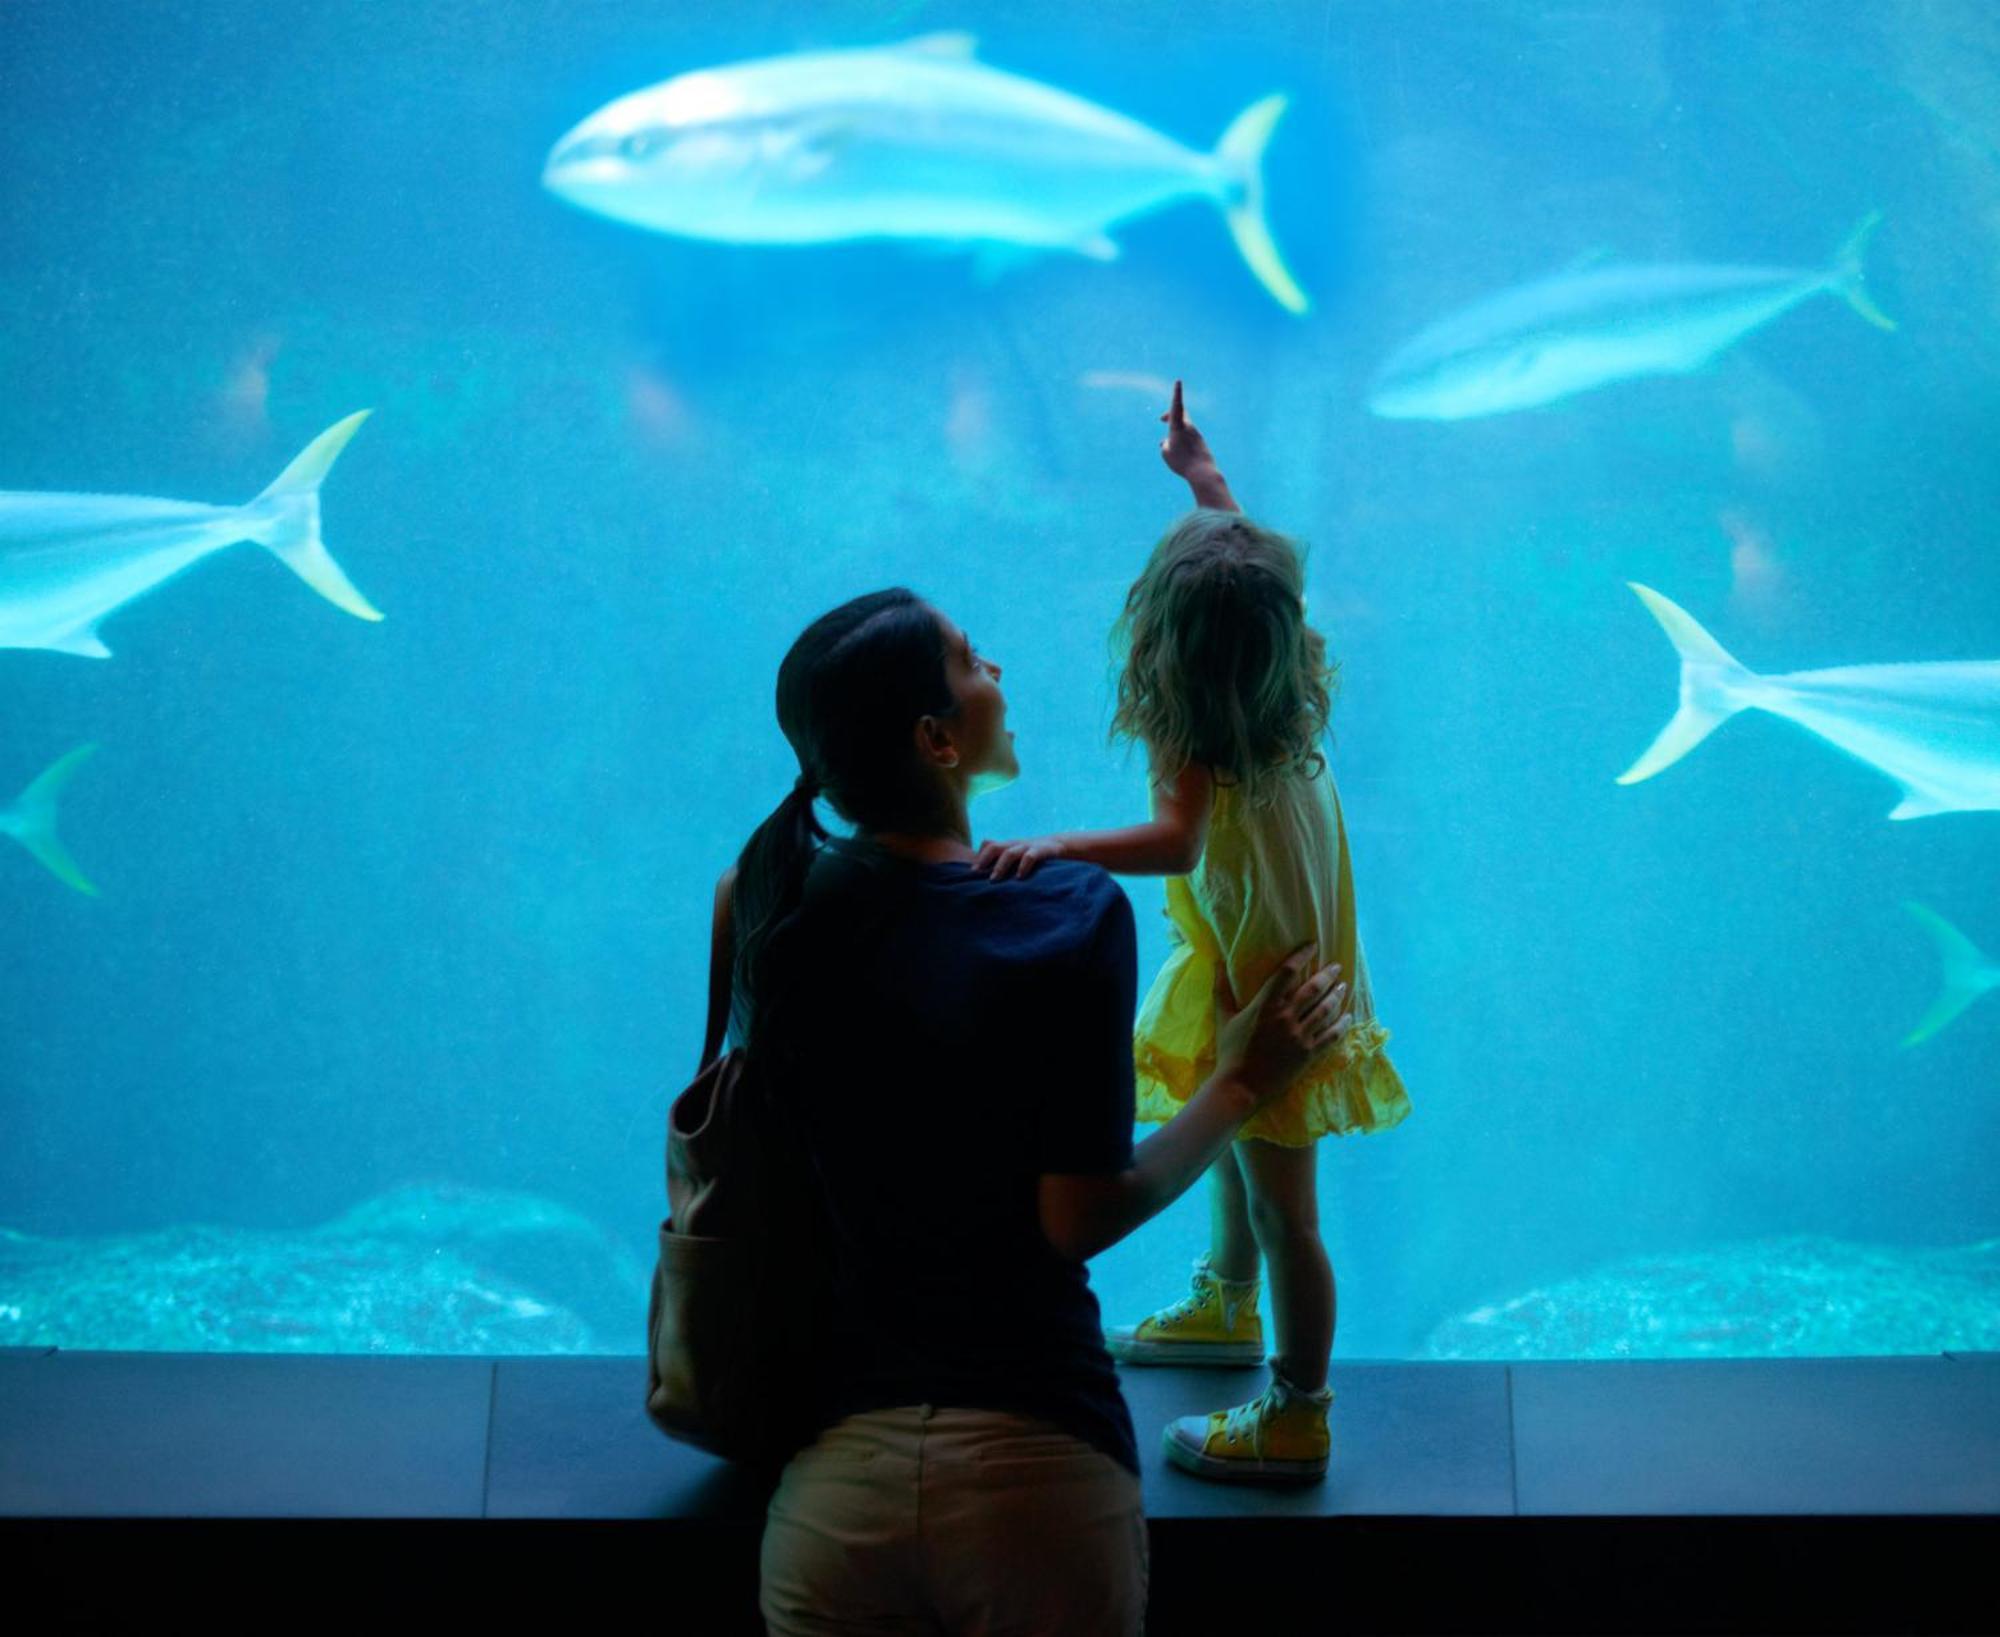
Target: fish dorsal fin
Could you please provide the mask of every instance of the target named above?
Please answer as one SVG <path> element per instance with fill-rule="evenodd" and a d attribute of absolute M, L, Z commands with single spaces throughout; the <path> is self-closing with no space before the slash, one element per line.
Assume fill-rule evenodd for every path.
<path fill-rule="evenodd" d="M 1933 792 L 1905 782 L 1903 800 L 1886 816 L 1898 821 L 1956 810 L 1950 800 Z"/>
<path fill-rule="evenodd" d="M 67 633 L 59 639 L 42 644 L 50 650 L 90 658 L 111 658 L 111 652 L 102 641 L 93 626 L 84 626 Z"/>
<path fill-rule="evenodd" d="M 890 48 L 900 52 L 956 60 L 970 60 L 976 55 L 977 39 L 972 33 L 960 31 L 939 31 L 900 42 Z"/>

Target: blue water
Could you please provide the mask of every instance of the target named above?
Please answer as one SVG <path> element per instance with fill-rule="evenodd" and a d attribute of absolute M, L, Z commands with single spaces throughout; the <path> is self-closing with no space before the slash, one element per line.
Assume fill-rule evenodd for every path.
<path fill-rule="evenodd" d="M 224 551 L 105 621 L 112 660 L 0 649 L 0 805 L 73 745 L 101 745 L 62 796 L 62 837 L 102 895 L 85 897 L 0 840 L 0 1343 L 401 1351 L 639 1351 L 667 1106 L 697 1053 L 711 885 L 795 771 L 770 704 L 778 659 L 806 621 L 855 593 L 902 582 L 940 604 L 1002 665 L 1023 777 L 973 809 L 980 838 L 1129 823 L 1145 815 L 1142 763 L 1109 746 L 1108 629 L 1153 540 L 1186 501 L 1155 453 L 1158 379 L 1179 377 L 1244 506 L 1308 543 L 1310 612 L 1342 668 L 1332 736 L 1377 1004 L 1416 1112 L 1392 1132 L 1320 1144 L 1320 1212 L 1340 1290 L 1336 1357 L 1923 1351 L 2000 1345 L 2000 995 L 1905 1049 L 1940 980 L 1913 899 L 2000 953 L 1992 811 L 1891 822 L 1892 780 L 1784 720 L 1749 712 L 1650 781 L 1615 785 L 1675 709 L 1675 654 L 1624 581 L 1658 587 L 1755 671 L 2000 657 L 2000 21 L 1976 0 L 1894 8 L 1835 2 L 961 5 L 145 5 L 36 0 L 0 17 L 0 488 L 247 501 L 326 425 L 374 409 L 323 488 L 325 542 L 385 621 L 336 611 L 252 545 Z M 604 102 L 689 68 L 969 30 L 984 61 L 1099 102 L 1203 151 L 1257 97 L 1291 94 L 1265 165 L 1272 232 L 1313 307 L 1290 315 L 1251 277 L 1213 206 L 1193 199 L 1115 228 L 1117 261 L 1050 254 L 989 279 L 966 256 L 878 243 L 759 248 L 656 235 L 568 207 L 539 186 L 549 146 Z M 1894 334 L 1816 296 L 1685 377 L 1624 380 L 1538 409 L 1453 422 L 1382 420 L 1363 403 L 1376 364 L 1434 318 L 1578 261 L 1818 266 L 1875 209 L 1867 278 Z M 1092 1265 L 1108 1322 L 1130 1322 L 1180 1293 L 1208 1230 L 1201 1188 Z M 1143 985 L 1166 954 L 1161 882 L 1132 877 Z"/>

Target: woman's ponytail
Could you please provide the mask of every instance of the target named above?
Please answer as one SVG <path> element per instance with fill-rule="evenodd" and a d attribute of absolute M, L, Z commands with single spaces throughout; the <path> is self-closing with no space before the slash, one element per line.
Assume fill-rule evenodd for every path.
<path fill-rule="evenodd" d="M 947 674 L 944 635 L 935 611 L 905 588 L 893 588 L 851 600 L 814 621 L 791 646 L 780 665 L 776 691 L 777 718 L 802 770 L 792 789 L 750 837 L 739 856 L 732 900 L 735 952 L 730 1013 L 736 1042 L 747 1047 L 767 1032 L 775 1012 L 794 986 L 785 981 L 786 951 L 800 916 L 814 860 L 829 834 L 818 820 L 814 799 L 822 793 L 837 815 L 864 831 L 923 823 L 931 816 L 923 808 L 930 794 L 916 768 L 912 730 L 922 715 L 948 716 L 957 708 Z"/>
<path fill-rule="evenodd" d="M 757 1017 L 756 999 L 772 996 L 770 952 L 777 933 L 799 908 L 813 858 L 827 834 L 818 821 L 814 805 L 815 786 L 804 773 L 749 839 L 738 858 L 732 903 L 732 924 L 736 928 L 731 1015 L 738 1043 L 747 1045 Z"/>

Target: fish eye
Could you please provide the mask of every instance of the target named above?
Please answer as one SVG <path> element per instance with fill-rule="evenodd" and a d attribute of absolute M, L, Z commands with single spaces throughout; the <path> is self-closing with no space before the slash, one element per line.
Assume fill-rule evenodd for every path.
<path fill-rule="evenodd" d="M 660 141 L 657 132 L 642 130 L 627 135 L 620 144 L 620 150 L 625 158 L 635 161 L 643 161 L 657 151 Z"/>

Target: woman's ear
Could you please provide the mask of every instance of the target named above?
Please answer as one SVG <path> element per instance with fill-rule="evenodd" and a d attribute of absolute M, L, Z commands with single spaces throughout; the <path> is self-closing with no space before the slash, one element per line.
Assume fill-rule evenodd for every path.
<path fill-rule="evenodd" d="M 939 767 L 956 767 L 959 757 L 949 727 L 934 716 L 926 715 L 919 718 L 916 727 L 916 747 L 925 760 Z"/>

